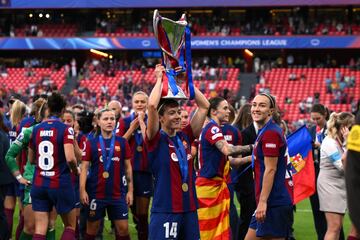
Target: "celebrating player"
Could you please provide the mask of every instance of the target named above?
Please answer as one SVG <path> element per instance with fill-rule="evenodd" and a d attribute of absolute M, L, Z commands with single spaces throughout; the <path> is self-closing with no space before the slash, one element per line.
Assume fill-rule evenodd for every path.
<path fill-rule="evenodd" d="M 138 237 L 139 240 L 148 240 L 148 213 L 150 201 L 150 197 L 152 196 L 153 186 L 153 182 L 151 173 L 149 169 L 147 151 L 145 143 L 144 143 L 146 127 L 146 120 L 147 116 L 145 114 L 147 110 L 148 97 L 146 93 L 140 91 L 133 94 L 132 105 L 134 112 L 128 117 L 124 118 L 126 132 L 124 136 L 129 142 L 130 147 L 133 154 L 131 159 L 132 161 L 134 184 L 134 203 L 132 207 L 132 212 L 134 217 L 134 221 L 137 225 Z"/>
<path fill-rule="evenodd" d="M 105 215 L 106 209 L 110 220 L 113 220 L 116 228 L 116 240 L 123 240 L 129 239 L 128 224 L 128 206 L 131 206 L 133 201 L 133 189 L 131 159 L 131 152 L 128 142 L 123 138 L 115 135 L 114 131 L 116 122 L 115 119 L 115 114 L 112 110 L 104 109 L 99 111 L 97 118 L 100 129 L 98 136 L 86 142 L 85 153 L 82 159 L 80 182 L 80 197 L 83 204 L 88 205 L 87 214 L 87 227 L 85 240 L 94 240 L 100 226 L 100 221 Z M 89 176 L 86 176 L 90 166 Z M 126 194 L 126 187 L 128 189 Z"/>
<path fill-rule="evenodd" d="M 287 170 L 287 146 L 285 138 L 281 128 L 272 120 L 272 116 L 276 108 L 275 98 L 268 94 L 260 94 L 256 96 L 252 102 L 251 112 L 253 120 L 257 125 L 259 129 L 253 153 L 253 164 L 255 180 L 255 190 L 257 207 L 250 224 L 248 232 L 245 238 L 247 240 L 258 239 L 265 237 L 280 239 L 285 239 L 289 235 L 293 217 L 292 196 L 292 188 L 285 178 Z"/>
<path fill-rule="evenodd" d="M 65 228 L 61 238 L 62 240 L 75 239 L 75 223 L 76 219 L 74 205 L 75 207 L 75 199 L 74 190 L 71 180 L 69 166 L 73 173 L 78 174 L 77 162 L 74 152 L 74 130 L 61 122 L 60 117 L 64 112 L 66 105 L 64 98 L 59 93 L 53 93 L 48 100 L 48 109 L 50 117 L 34 127 L 31 137 L 29 152 L 29 161 L 36 164 L 31 192 L 32 202 L 32 207 L 34 211 L 35 221 L 35 232 L 32 238 L 36 240 L 44 239 L 48 228 L 49 219 L 49 215 L 54 205 L 57 213 L 61 215 Z"/>
<path fill-rule="evenodd" d="M 161 82 L 163 74 L 165 70 L 163 66 L 157 65 L 155 71 L 157 81 L 153 89 L 149 98 L 148 115 L 148 125 L 146 133 L 151 169 L 155 179 L 155 187 L 150 220 L 149 239 L 153 240 L 166 239 L 199 239 L 199 234 L 198 219 L 196 210 L 197 206 L 197 202 L 194 182 L 195 178 L 195 174 L 193 160 L 191 154 L 191 143 L 199 134 L 206 117 L 209 104 L 204 95 L 195 87 L 195 100 L 199 108 L 192 119 L 190 124 L 179 132 L 181 119 L 181 110 L 178 102 L 173 99 L 162 99 L 160 102 L 161 94 Z"/>
<path fill-rule="evenodd" d="M 238 155 L 244 152 L 250 152 L 251 146 L 234 146 L 227 143 L 221 129 L 221 123 L 229 121 L 230 108 L 227 101 L 220 97 L 210 98 L 210 107 L 208 113 L 210 120 L 203 130 L 200 137 L 199 154 L 200 169 L 198 178 L 196 180 L 196 186 L 199 204 L 199 211 L 198 209 L 201 239 L 212 239 L 217 238 L 230 239 L 230 233 L 229 220 L 230 194 L 227 185 L 227 181 L 229 170 L 228 156 L 233 156 Z M 215 206 L 222 206 L 217 208 L 214 209 Z"/>

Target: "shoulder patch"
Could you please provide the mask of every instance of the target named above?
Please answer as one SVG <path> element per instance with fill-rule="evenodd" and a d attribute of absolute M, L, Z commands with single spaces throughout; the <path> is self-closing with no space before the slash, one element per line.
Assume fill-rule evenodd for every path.
<path fill-rule="evenodd" d="M 71 126 L 69 129 L 68 127 L 68 132 L 70 135 L 74 135 L 74 130 Z"/>
<path fill-rule="evenodd" d="M 214 134 L 215 134 L 219 132 L 220 132 L 220 131 L 219 127 L 215 126 L 214 125 L 211 129 L 211 133 Z"/>

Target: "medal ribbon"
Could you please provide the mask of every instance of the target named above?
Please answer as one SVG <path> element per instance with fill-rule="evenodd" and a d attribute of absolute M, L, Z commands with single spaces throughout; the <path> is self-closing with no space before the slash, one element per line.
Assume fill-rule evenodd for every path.
<path fill-rule="evenodd" d="M 192 72 L 192 63 L 191 58 L 192 60 L 191 53 L 191 32 L 189 27 L 188 25 L 185 29 L 185 48 L 186 66 L 186 73 L 187 77 L 186 88 L 187 89 L 189 90 L 189 94 L 190 100 L 194 99 L 195 95 L 194 84 L 193 85 Z"/>
<path fill-rule="evenodd" d="M 142 134 L 140 129 L 140 131 L 137 129 L 136 131 L 135 129 L 134 136 L 136 144 L 136 146 L 142 146 L 143 140 Z M 130 117 L 131 123 L 135 118 L 135 113 L 132 113 Z"/>
<path fill-rule="evenodd" d="M 271 118 L 258 133 L 255 143 L 256 145 L 257 143 L 258 142 L 260 137 L 270 124 L 272 122 L 272 118 Z M 254 155 L 254 151 L 253 149 L 252 158 L 252 163 L 251 165 L 254 170 L 255 159 L 254 157 L 255 153 Z"/>
<path fill-rule="evenodd" d="M 177 135 L 175 136 L 177 144 L 174 144 L 171 138 L 162 130 L 161 131 L 166 134 L 168 143 L 173 145 L 175 149 L 176 156 L 177 156 L 181 173 L 182 179 L 182 183 L 187 183 L 188 173 L 188 167 L 187 156 L 186 151 L 180 137 Z"/>
<path fill-rule="evenodd" d="M 111 160 L 113 156 L 114 152 L 115 138 L 115 134 L 112 134 L 111 142 L 110 147 L 109 156 L 106 156 L 106 150 L 104 140 L 101 134 L 99 136 L 99 140 L 101 148 L 103 163 L 104 167 L 104 171 L 108 172 L 109 168 L 110 168 Z"/>

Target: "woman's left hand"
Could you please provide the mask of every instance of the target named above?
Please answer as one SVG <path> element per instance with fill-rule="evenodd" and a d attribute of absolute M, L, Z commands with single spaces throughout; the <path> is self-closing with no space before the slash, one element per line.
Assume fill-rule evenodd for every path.
<path fill-rule="evenodd" d="M 129 207 L 132 206 L 133 202 L 133 192 L 128 191 L 126 195 L 126 200 L 127 204 Z"/>

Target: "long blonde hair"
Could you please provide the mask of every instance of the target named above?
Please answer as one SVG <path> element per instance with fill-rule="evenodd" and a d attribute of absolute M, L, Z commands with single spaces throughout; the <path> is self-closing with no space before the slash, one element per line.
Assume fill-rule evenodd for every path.
<path fill-rule="evenodd" d="M 40 121 L 44 118 L 43 114 L 45 113 L 41 113 L 46 109 L 44 107 L 47 101 L 47 100 L 43 98 L 40 98 L 33 102 L 30 113 L 30 116 L 34 116 L 36 122 L 42 122 Z"/>
<path fill-rule="evenodd" d="M 342 127 L 345 127 L 354 124 L 355 119 L 354 115 L 348 112 L 342 112 L 340 113 L 332 112 L 329 119 L 327 122 L 327 135 L 332 138 L 335 139 L 338 137 L 342 138 L 341 133 L 340 131 Z"/>
<path fill-rule="evenodd" d="M 13 127 L 14 126 L 18 126 L 25 115 L 26 111 L 26 106 L 22 101 L 18 100 L 16 100 L 13 104 L 11 110 L 10 120 Z"/>

